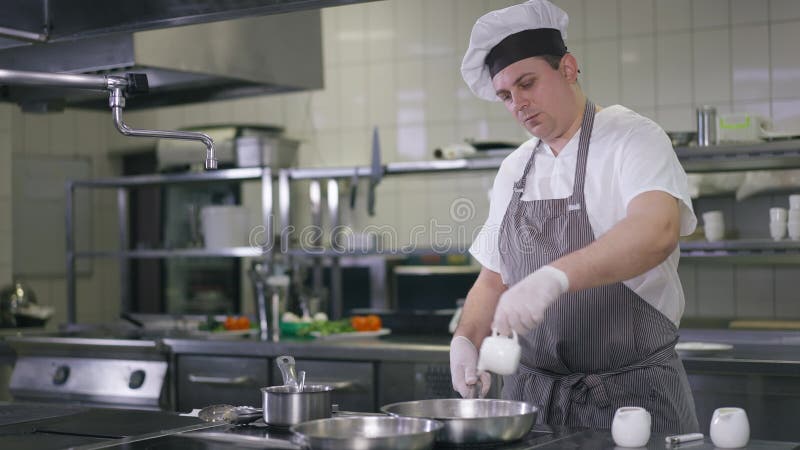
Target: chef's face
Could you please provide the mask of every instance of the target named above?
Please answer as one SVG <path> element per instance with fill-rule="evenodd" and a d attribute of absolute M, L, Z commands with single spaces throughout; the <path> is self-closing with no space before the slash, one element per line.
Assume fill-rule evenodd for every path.
<path fill-rule="evenodd" d="M 557 139 L 568 130 L 575 120 L 575 92 L 573 88 L 577 82 L 577 68 L 574 57 L 567 53 L 562 59 L 558 69 L 554 69 L 547 61 L 540 57 L 525 58 L 506 67 L 494 76 L 492 83 L 499 98 L 522 126 L 535 136 L 542 139 L 546 142 Z"/>

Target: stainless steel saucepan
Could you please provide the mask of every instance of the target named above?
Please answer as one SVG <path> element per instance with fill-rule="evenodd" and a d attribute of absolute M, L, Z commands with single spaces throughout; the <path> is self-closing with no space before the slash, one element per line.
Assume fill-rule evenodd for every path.
<path fill-rule="evenodd" d="M 436 441 L 446 445 L 480 444 L 506 442 L 517 440 L 526 435 L 531 429 L 538 413 L 538 408 L 534 405 L 526 402 L 494 399 L 430 399 L 416 401 L 393 403 L 382 407 L 380 410 L 393 416 L 432 419 L 442 422 L 444 426 L 437 434 Z"/>
<path fill-rule="evenodd" d="M 339 417 L 309 421 L 291 427 L 291 431 L 295 433 L 302 444 L 314 450 L 383 450 L 387 449 L 402 450 L 421 450 L 432 449 L 435 443 L 437 432 L 443 428 L 442 422 L 426 419 L 416 418 L 381 416 L 365 416 L 361 417 Z"/>
<path fill-rule="evenodd" d="M 262 388 L 263 410 L 263 416 L 264 422 L 270 425 L 286 427 L 311 420 L 331 417 L 331 396 L 332 386 L 317 384 L 306 384 L 301 392 L 294 386 L 274 386 Z"/>

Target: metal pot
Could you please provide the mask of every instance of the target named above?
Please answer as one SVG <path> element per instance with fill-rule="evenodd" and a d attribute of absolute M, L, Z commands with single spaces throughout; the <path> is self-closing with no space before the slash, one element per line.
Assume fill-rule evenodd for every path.
<path fill-rule="evenodd" d="M 379 417 L 371 416 L 369 417 L 340 417 L 310 421 L 291 427 L 291 431 L 295 433 L 303 445 L 314 450 L 382 450 L 386 449 L 413 450 L 432 449 L 435 442 L 436 434 L 444 425 L 440 422 L 427 419 L 383 416 Z"/>
<path fill-rule="evenodd" d="M 447 445 L 480 444 L 514 441 L 520 439 L 530 431 L 538 413 L 538 407 L 527 402 L 491 399 L 431 399 L 417 401 L 393 403 L 382 407 L 381 411 L 396 416 L 433 419 L 442 422 L 444 426 L 437 435 L 437 442 Z"/>
<path fill-rule="evenodd" d="M 262 388 L 263 412 L 264 422 L 270 425 L 287 427 L 306 421 L 331 417 L 331 392 L 334 388 L 328 385 L 306 384 L 300 392 L 296 386 L 274 386 Z"/>

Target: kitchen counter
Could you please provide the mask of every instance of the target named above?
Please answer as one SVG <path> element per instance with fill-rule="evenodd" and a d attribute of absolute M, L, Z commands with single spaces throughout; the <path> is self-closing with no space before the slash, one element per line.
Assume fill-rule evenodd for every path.
<path fill-rule="evenodd" d="M 135 437 L 122 440 L 111 445 L 105 444 L 87 445 L 78 449 L 87 450 L 105 448 L 124 448 L 128 450 L 141 450 L 158 448 L 164 450 L 192 448 L 201 449 L 264 448 L 268 449 L 291 448 L 292 444 L 297 445 L 297 440 L 287 430 L 274 430 L 260 422 L 252 425 L 235 427 L 224 425 L 200 431 L 180 433 L 165 432 L 163 436 L 145 440 Z M 617 449 L 609 431 L 584 429 L 556 428 L 545 426 L 535 426 L 530 433 L 518 441 L 502 444 L 463 447 L 500 450 L 563 449 L 567 448 L 594 449 Z M 779 450 L 798 449 L 798 443 L 774 441 L 752 440 L 743 448 L 754 450 Z M 708 437 L 703 440 L 687 443 L 675 448 L 690 448 L 695 450 L 716 449 Z M 665 449 L 665 434 L 653 433 L 645 449 Z M 454 448 L 438 446 L 434 449 Z"/>
<path fill-rule="evenodd" d="M 450 336 L 412 336 L 390 335 L 380 338 L 320 341 L 298 340 L 289 338 L 277 343 L 248 340 L 220 340 L 164 339 L 164 344 L 178 354 L 211 354 L 270 357 L 288 353 L 298 358 L 307 358 L 376 361 L 418 361 L 448 363 Z M 687 370 L 719 370 L 793 376 L 800 376 L 800 333 L 784 332 L 759 332 L 735 330 L 681 330 L 681 342 L 694 341 L 728 343 L 734 346 L 733 350 L 715 353 L 681 353 L 681 357 Z"/>

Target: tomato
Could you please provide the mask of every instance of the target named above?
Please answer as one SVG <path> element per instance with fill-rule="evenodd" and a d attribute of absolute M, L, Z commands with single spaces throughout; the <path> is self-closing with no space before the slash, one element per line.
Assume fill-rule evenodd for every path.
<path fill-rule="evenodd" d="M 368 325 L 366 316 L 357 316 L 359 315 L 351 317 L 350 321 L 353 328 L 357 331 L 368 331 Z"/>
<path fill-rule="evenodd" d="M 236 318 L 232 316 L 227 316 L 224 322 L 224 328 L 227 330 L 235 330 L 236 328 Z"/>
<path fill-rule="evenodd" d="M 250 328 L 250 321 L 248 317 L 246 316 L 241 316 L 237 318 L 236 317 L 235 323 L 237 331 L 238 330 L 246 330 Z"/>
<path fill-rule="evenodd" d="M 382 327 L 382 322 L 380 317 L 376 315 L 369 315 L 365 317 L 366 327 L 366 331 L 379 331 Z"/>

